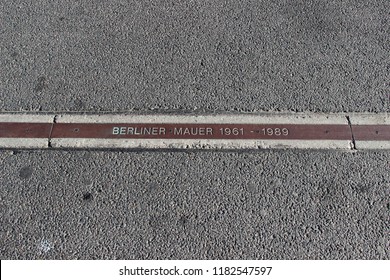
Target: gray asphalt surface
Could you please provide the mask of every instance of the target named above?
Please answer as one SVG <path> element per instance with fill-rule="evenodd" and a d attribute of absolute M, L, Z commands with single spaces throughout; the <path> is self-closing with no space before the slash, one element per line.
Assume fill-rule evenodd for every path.
<path fill-rule="evenodd" d="M 0 1 L 0 111 L 150 111 L 268 111 L 389 112 L 389 72 L 390 58 L 389 21 L 390 1 L 134 1 L 16 1 Z M 0 151 L 0 259 L 133 259 L 253 259 L 389 259 L 390 187 L 390 152 L 365 152 L 276 150 L 244 152 L 58 151 Z"/>
<path fill-rule="evenodd" d="M 368 111 L 379 112 L 388 111 L 390 50 L 389 29 L 390 1 L 330 1 L 326 0 L 304 1 L 175 1 L 66 1 L 14 1 L 0 1 L 0 107 L 2 111 L 18 110 L 67 111 L 178 109 L 261 111 L 277 110 L 296 111 Z"/>
<path fill-rule="evenodd" d="M 384 152 L 285 151 L 270 151 L 250 152 L 120 152 L 24 151 L 13 154 L 9 151 L 2 151 L 0 155 L 1 168 L 0 173 L 1 183 L 0 258 L 57 259 L 85 258 L 90 259 L 251 259 L 255 258 L 276 259 L 386 259 L 390 257 L 389 220 L 390 153 Z"/>

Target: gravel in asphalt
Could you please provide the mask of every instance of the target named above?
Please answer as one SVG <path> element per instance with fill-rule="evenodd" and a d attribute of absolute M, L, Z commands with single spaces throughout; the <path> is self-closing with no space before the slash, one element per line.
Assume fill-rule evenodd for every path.
<path fill-rule="evenodd" d="M 0 110 L 5 111 L 114 111 L 151 109 L 269 111 L 380 112 L 389 111 L 389 82 L 390 46 L 388 33 L 390 2 L 386 0 L 362 1 L 332 1 L 322 0 L 300 1 L 234 1 L 164 1 L 105 1 L 42 0 L 38 1 L 0 1 L 1 26 L 0 31 Z"/>
<path fill-rule="evenodd" d="M 188 152 L 62 151 L 0 151 L 0 259 L 243 259 L 386 259 L 390 258 L 389 219 L 390 154 L 386 152 L 348 152 L 285 150 L 263 150 L 248 152 Z"/>

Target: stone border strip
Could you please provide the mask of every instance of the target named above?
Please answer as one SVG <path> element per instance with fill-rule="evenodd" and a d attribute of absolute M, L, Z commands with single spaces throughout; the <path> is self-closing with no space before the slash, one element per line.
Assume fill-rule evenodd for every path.
<path fill-rule="evenodd" d="M 55 116 L 56 115 L 24 114 L 0 114 L 0 148 L 37 148 L 41 149 L 48 148 L 48 141 Z"/>
<path fill-rule="evenodd" d="M 264 113 L 260 114 L 191 115 L 66 115 L 0 114 L 0 148 L 131 148 L 154 149 L 162 148 L 175 149 L 255 149 L 278 148 L 327 149 L 390 149 L 390 121 L 386 114 L 314 114 L 295 113 L 287 114 Z"/>
<path fill-rule="evenodd" d="M 351 114 L 351 127 L 354 138 L 356 143 L 355 148 L 358 149 L 390 149 L 390 116 L 387 114 Z"/>

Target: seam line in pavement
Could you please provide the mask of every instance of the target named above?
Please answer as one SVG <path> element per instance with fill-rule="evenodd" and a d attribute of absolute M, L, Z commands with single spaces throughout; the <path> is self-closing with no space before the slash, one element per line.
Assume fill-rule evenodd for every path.
<path fill-rule="evenodd" d="M 50 132 L 48 138 L 48 148 L 52 148 L 51 142 L 53 129 L 56 122 L 57 115 L 56 114 L 53 118 L 53 120 L 51 126 Z"/>
<path fill-rule="evenodd" d="M 351 121 L 349 116 L 347 114 L 346 116 L 346 120 L 347 118 L 348 125 L 350 129 L 351 135 L 351 148 L 352 150 L 356 150 L 356 143 L 355 138 L 353 132 Z"/>

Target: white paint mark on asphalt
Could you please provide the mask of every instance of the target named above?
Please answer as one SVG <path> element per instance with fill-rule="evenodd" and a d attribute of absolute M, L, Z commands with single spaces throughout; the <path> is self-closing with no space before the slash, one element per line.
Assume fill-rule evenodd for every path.
<path fill-rule="evenodd" d="M 52 243 L 48 240 L 44 240 L 46 239 L 43 240 L 39 243 L 38 248 L 41 253 L 46 253 L 50 251 L 54 247 Z"/>

